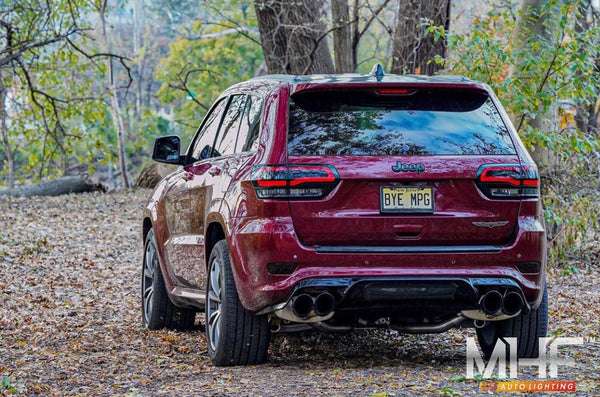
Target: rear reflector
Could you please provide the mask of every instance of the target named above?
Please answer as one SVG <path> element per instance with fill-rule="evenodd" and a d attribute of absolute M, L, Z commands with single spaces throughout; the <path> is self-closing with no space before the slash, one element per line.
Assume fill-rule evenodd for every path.
<path fill-rule="evenodd" d="M 269 263 L 268 262 L 267 267 L 269 274 L 276 275 L 287 275 L 291 274 L 295 271 L 297 267 L 297 263 L 282 263 L 278 262 L 276 263 Z"/>
<path fill-rule="evenodd" d="M 252 181 L 258 197 L 262 199 L 303 198 L 322 198 L 330 193 L 339 181 L 339 175 L 334 167 L 326 165 L 314 165 L 290 164 L 288 165 L 261 165 L 254 167 L 252 174 Z"/>
<path fill-rule="evenodd" d="M 524 274 L 538 274 L 540 271 L 541 266 L 540 262 L 517 262 L 517 267 L 520 272 Z"/>
<path fill-rule="evenodd" d="M 539 179 L 536 165 L 503 164 L 494 164 L 492 165 L 482 165 L 477 172 L 477 178 L 476 182 L 481 191 L 487 196 L 491 198 L 503 198 L 507 199 L 526 198 L 535 198 L 539 197 Z"/>

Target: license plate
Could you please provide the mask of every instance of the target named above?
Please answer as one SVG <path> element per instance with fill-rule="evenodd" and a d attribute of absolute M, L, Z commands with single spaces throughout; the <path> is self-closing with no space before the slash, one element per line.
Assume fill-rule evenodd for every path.
<path fill-rule="evenodd" d="M 434 213 L 434 196 L 432 187 L 414 187 L 392 186 L 381 187 L 380 198 L 380 212 L 385 213 Z"/>

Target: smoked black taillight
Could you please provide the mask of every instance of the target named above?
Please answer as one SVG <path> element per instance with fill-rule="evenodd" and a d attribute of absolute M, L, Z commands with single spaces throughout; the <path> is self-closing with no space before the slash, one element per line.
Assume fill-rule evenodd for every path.
<path fill-rule="evenodd" d="M 501 199 L 538 198 L 540 194 L 539 189 L 540 183 L 536 165 L 504 164 L 495 164 L 491 165 L 483 165 L 478 169 L 476 182 L 479 188 L 487 197 Z"/>
<path fill-rule="evenodd" d="M 295 199 L 318 198 L 322 198 L 328 195 L 335 187 L 339 181 L 339 175 L 334 167 L 328 165 L 296 164 L 289 164 L 287 165 L 263 165 L 255 166 L 252 173 L 252 182 L 258 198 L 263 199 L 280 199 L 291 198 Z"/>

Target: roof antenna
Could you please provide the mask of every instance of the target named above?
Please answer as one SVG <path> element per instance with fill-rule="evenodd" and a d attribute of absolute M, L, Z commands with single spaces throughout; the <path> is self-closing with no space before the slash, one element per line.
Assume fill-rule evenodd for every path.
<path fill-rule="evenodd" d="M 377 81 L 381 81 L 385 75 L 385 73 L 381 64 L 377 63 L 373 66 L 373 67 L 370 73 L 371 75 L 376 77 L 377 79 Z"/>

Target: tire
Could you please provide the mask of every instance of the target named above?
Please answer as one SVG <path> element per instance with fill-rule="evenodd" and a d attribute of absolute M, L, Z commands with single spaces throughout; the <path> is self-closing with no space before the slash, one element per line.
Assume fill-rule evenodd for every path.
<path fill-rule="evenodd" d="M 267 315 L 257 315 L 245 309 L 239 299 L 234 280 L 226 240 L 221 240 L 215 244 L 210 256 L 206 294 L 206 322 L 205 326 L 209 357 L 215 366 L 255 365 L 265 362 L 267 357 L 270 335 Z"/>
<path fill-rule="evenodd" d="M 539 357 L 539 338 L 547 336 L 548 310 L 548 301 L 547 288 L 544 287 L 542 301 L 538 309 L 532 310 L 528 313 L 523 313 L 518 316 L 507 320 L 495 322 L 489 322 L 483 327 L 477 330 L 478 341 L 485 358 L 489 359 L 499 338 L 513 337 L 517 339 L 518 358 L 535 358 Z"/>
<path fill-rule="evenodd" d="M 142 322 L 145 327 L 151 330 L 157 330 L 165 327 L 169 329 L 186 330 L 192 329 L 194 326 L 196 312 L 194 310 L 176 307 L 171 301 L 167 293 L 164 280 L 159 262 L 156 241 L 153 229 L 150 229 L 145 240 L 141 279 L 141 294 Z"/>

